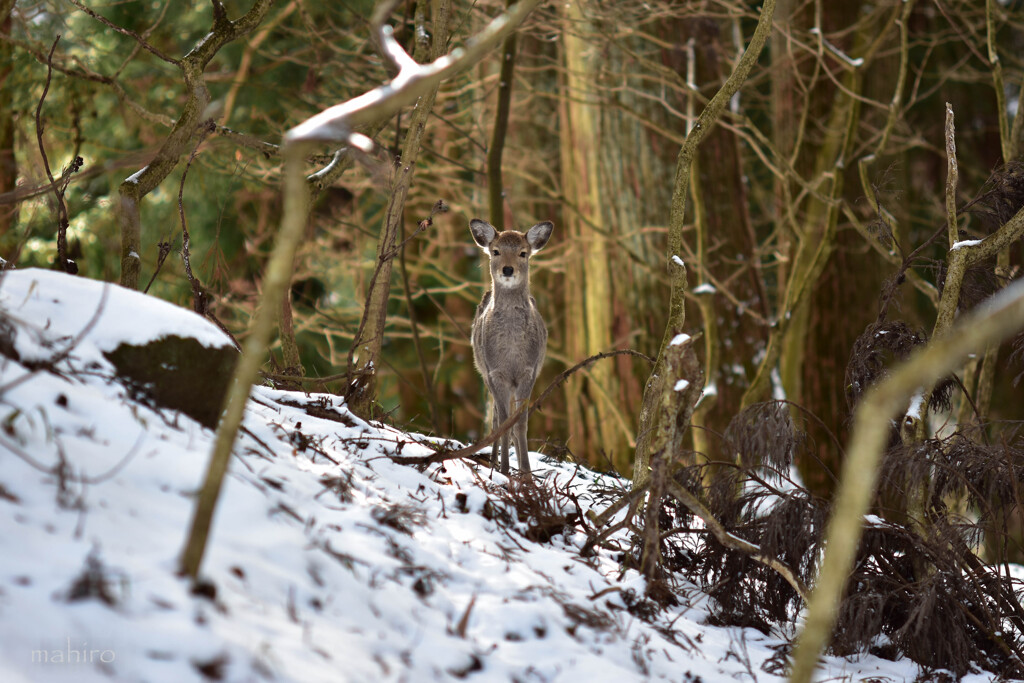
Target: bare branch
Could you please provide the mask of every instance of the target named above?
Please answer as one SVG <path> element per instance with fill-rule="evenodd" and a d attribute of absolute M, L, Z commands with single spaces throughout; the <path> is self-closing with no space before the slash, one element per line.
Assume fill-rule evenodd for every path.
<path fill-rule="evenodd" d="M 212 120 L 203 125 L 203 131 L 200 135 L 182 173 L 178 195 L 178 206 L 183 238 L 181 254 L 186 274 L 190 284 L 193 296 L 193 308 L 195 312 L 205 317 L 209 310 L 209 296 L 205 291 L 201 283 L 195 276 L 191 267 L 190 246 L 190 235 L 188 230 L 184 207 L 183 196 L 184 187 L 188 172 L 199 151 L 199 147 L 209 134 L 216 130 Z"/>
<path fill-rule="evenodd" d="M 44 126 L 42 122 L 42 108 L 50 87 L 53 69 L 52 62 L 53 55 L 61 36 L 57 35 L 47 56 L 47 75 L 43 90 L 36 108 L 35 119 L 37 140 L 45 172 L 56 197 L 58 222 L 57 227 L 57 264 L 61 271 L 74 274 L 77 270 L 77 266 L 67 260 L 67 245 L 66 236 L 69 223 L 67 208 L 64 197 L 67 185 L 63 178 L 70 179 L 70 175 L 77 171 L 80 166 L 78 157 L 62 174 L 62 183 L 56 183 L 50 167 L 43 139 Z"/>

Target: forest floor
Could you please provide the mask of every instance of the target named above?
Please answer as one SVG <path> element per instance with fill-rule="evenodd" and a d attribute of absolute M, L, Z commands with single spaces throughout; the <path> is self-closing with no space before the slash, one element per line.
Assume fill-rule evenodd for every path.
<path fill-rule="evenodd" d="M 160 406 L 117 379 L 105 354 L 125 340 L 137 345 L 170 334 L 194 337 L 206 347 L 225 347 L 228 341 L 216 328 L 187 310 L 117 287 L 42 271 L 9 271 L 0 282 L 0 483 L 0 679 L 6 682 L 37 681 L 571 681 L 777 681 L 784 674 L 782 652 L 791 634 L 709 625 L 706 595 L 682 577 L 674 580 L 680 604 L 656 610 L 643 600 L 644 582 L 634 570 L 622 570 L 621 554 L 606 549 L 581 557 L 587 537 L 578 513 L 601 508 L 629 482 L 535 454 L 536 476 L 549 495 L 537 509 L 549 516 L 522 515 L 522 496 L 508 479 L 477 463 L 459 460 L 418 467 L 397 460 L 432 453 L 432 439 L 359 420 L 335 396 L 254 388 L 221 498 L 201 573 L 200 591 L 175 574 L 213 442 L 213 432 L 187 416 Z M 913 681 L 921 673 L 913 662 L 865 656 L 848 659 L 825 657 L 821 681 Z M 994 680 L 981 672 L 964 680 Z"/>

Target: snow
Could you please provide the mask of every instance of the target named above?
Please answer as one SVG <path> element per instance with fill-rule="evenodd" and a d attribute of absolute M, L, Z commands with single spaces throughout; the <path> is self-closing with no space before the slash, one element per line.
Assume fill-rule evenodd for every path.
<path fill-rule="evenodd" d="M 912 396 L 907 410 L 905 414 L 906 417 L 918 420 L 921 420 L 921 411 L 924 397 L 922 392 L 917 392 Z"/>
<path fill-rule="evenodd" d="M 460 59 L 464 53 L 463 48 L 454 48 L 450 54 L 438 58 L 429 64 L 420 65 L 407 54 L 393 36 L 393 29 L 389 26 L 383 26 L 380 34 L 383 50 L 399 69 L 398 74 L 390 81 L 361 95 L 326 109 L 304 121 L 286 133 L 285 138 L 288 142 L 311 141 L 328 141 L 343 140 L 364 151 L 372 151 L 373 143 L 369 137 L 350 130 L 351 119 L 363 111 L 397 95 L 412 83 L 443 72 Z M 507 22 L 507 17 L 503 14 L 491 22 L 490 27 L 496 32 Z"/>
<path fill-rule="evenodd" d="M 680 379 L 676 381 L 673 388 L 676 392 L 685 390 L 689 386 L 690 382 L 685 379 Z"/>
<path fill-rule="evenodd" d="M 959 241 L 950 246 L 950 251 L 955 251 L 965 247 L 970 247 L 975 246 L 981 243 L 982 241 L 980 238 L 975 240 L 965 240 Z"/>
<path fill-rule="evenodd" d="M 852 58 L 844 52 L 837 46 L 825 39 L 819 27 L 813 27 L 808 31 L 812 34 L 818 36 L 823 46 L 829 50 L 833 54 L 848 65 L 854 68 L 862 66 L 864 62 L 863 58 Z"/>
<path fill-rule="evenodd" d="M 196 314 L 150 296 L 109 283 L 72 277 L 56 271 L 26 269 L 5 272 L 0 283 L 0 307 L 12 321 L 23 323 L 15 342 L 15 349 L 23 360 L 44 360 L 75 340 L 74 355 L 85 362 L 104 362 L 103 351 L 113 351 L 122 343 L 139 345 L 171 335 L 195 338 L 206 347 L 217 348 L 231 345 L 230 339 L 212 323 Z"/>
<path fill-rule="evenodd" d="M 715 287 L 709 283 L 702 283 L 693 289 L 692 292 L 694 294 L 713 294 L 717 291 Z"/>
<path fill-rule="evenodd" d="M 148 169 L 148 165 L 126 178 L 125 182 L 133 184 L 138 184 L 140 178 L 143 173 Z"/>
<path fill-rule="evenodd" d="M 682 345 L 690 341 L 691 338 L 689 334 L 681 333 L 674 336 L 668 345 L 673 346 Z"/>
<path fill-rule="evenodd" d="M 362 420 L 349 413 L 338 397 L 257 387 L 253 391 L 216 515 L 201 574 L 215 592 L 199 595 L 175 573 L 214 434 L 187 417 L 139 402 L 112 377 L 99 352 L 125 341 L 137 343 L 173 333 L 193 336 L 209 347 L 230 343 L 194 313 L 119 287 L 46 271 L 9 271 L 0 282 L 0 322 L 11 329 L 20 361 L 0 355 L 0 681 L 206 682 L 212 674 L 224 681 L 564 681 L 733 680 L 782 681 L 763 667 L 791 634 L 709 626 L 707 597 L 679 578 L 681 603 L 645 621 L 626 610 L 625 592 L 643 593 L 644 581 L 609 550 L 581 558 L 586 535 L 579 524 L 541 544 L 523 536 L 528 525 L 509 515 L 505 477 L 475 463 L 457 460 L 416 468 L 395 459 L 432 453 L 433 439 Z M 538 479 L 577 496 L 583 510 L 604 508 L 596 487 L 626 487 L 628 482 L 536 455 Z M 864 656 L 852 659 L 826 657 L 821 679 L 914 680 L 920 672 L 912 663 Z M 49 359 L 52 370 L 32 370 L 27 359 Z M 563 492 L 551 504 L 574 510 Z M 991 680 L 991 676 L 971 675 L 968 683 Z"/>

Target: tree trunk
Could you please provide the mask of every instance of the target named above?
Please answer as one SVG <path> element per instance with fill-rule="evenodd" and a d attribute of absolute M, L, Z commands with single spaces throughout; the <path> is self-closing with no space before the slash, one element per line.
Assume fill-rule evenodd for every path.
<path fill-rule="evenodd" d="M 613 313 L 609 263 L 609 231 L 601 195 L 602 182 L 599 157 L 604 138 L 600 102 L 595 83 L 601 68 L 596 50 L 584 39 L 582 32 L 589 32 L 589 3 L 573 2 L 563 6 L 563 48 L 567 97 L 562 100 L 562 179 L 564 192 L 570 207 L 563 219 L 568 243 L 565 286 L 566 308 L 565 324 L 566 354 L 572 362 L 612 348 Z M 591 367 L 584 380 L 567 383 L 567 408 L 569 423 L 569 446 L 580 459 L 592 465 L 606 468 L 610 462 L 625 471 L 629 463 L 629 435 L 624 433 L 620 412 L 616 405 L 619 390 L 612 363 L 598 363 Z"/>
<path fill-rule="evenodd" d="M 384 220 L 377 246 L 377 265 L 371 282 L 363 317 L 350 354 L 349 371 L 355 382 L 349 382 L 348 404 L 356 414 L 371 418 L 376 397 L 376 371 L 382 345 L 390 295 L 391 275 L 408 193 L 413 177 L 427 122 L 439 87 L 435 86 L 417 100 L 403 145 L 401 157 L 394 176 Z M 429 59 L 436 59 L 446 53 L 451 16 L 451 3 L 445 0 L 438 4 L 432 20 L 433 35 L 429 47 Z M 421 2 L 417 11 L 418 35 L 426 36 L 426 13 Z M 426 49 L 416 49 L 417 56 L 425 53 Z"/>
<path fill-rule="evenodd" d="M 0 108 L 0 194 L 12 191 L 16 188 L 17 172 L 14 144 L 14 111 L 10 105 L 11 99 L 4 96 L 8 104 Z M 6 81 L 13 68 L 11 64 L 13 50 L 10 42 L 6 39 L 10 34 L 12 22 L 13 1 L 7 1 L 0 6 L 0 93 L 9 93 L 9 87 Z M 11 251 L 18 242 L 10 232 L 17 222 L 19 211 L 19 203 L 12 203 L 8 205 L 0 205 L 0 257 L 8 258 L 13 256 Z"/>

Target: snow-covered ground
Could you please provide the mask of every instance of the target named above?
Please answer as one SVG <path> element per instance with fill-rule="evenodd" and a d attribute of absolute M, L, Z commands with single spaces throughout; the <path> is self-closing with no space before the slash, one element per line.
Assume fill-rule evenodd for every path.
<path fill-rule="evenodd" d="M 229 343 L 216 328 L 194 314 L 142 294 L 50 272 L 8 271 L 0 282 L 0 618 L 0 681 L 483 681 L 776 681 L 783 633 L 770 638 L 755 630 L 708 626 L 705 596 L 680 580 L 680 605 L 644 619 L 631 613 L 626 605 L 643 592 L 643 581 L 606 550 L 584 559 L 579 552 L 586 539 L 581 527 L 569 528 L 544 543 L 528 540 L 504 493 L 505 478 L 473 463 L 453 461 L 420 469 L 394 459 L 431 453 L 424 437 L 366 423 L 348 413 L 337 397 L 255 388 L 222 495 L 202 571 L 205 588 L 194 595 L 190 582 L 175 575 L 214 434 L 186 416 L 140 402 L 113 377 L 104 353 L 126 340 L 137 344 L 169 334 L 194 337 L 209 348 Z M 575 494 L 583 509 L 602 506 L 598 491 L 625 483 L 537 455 L 539 477 Z M 920 673 L 913 663 L 865 657 L 855 660 L 827 659 L 821 680 L 910 681 Z"/>

